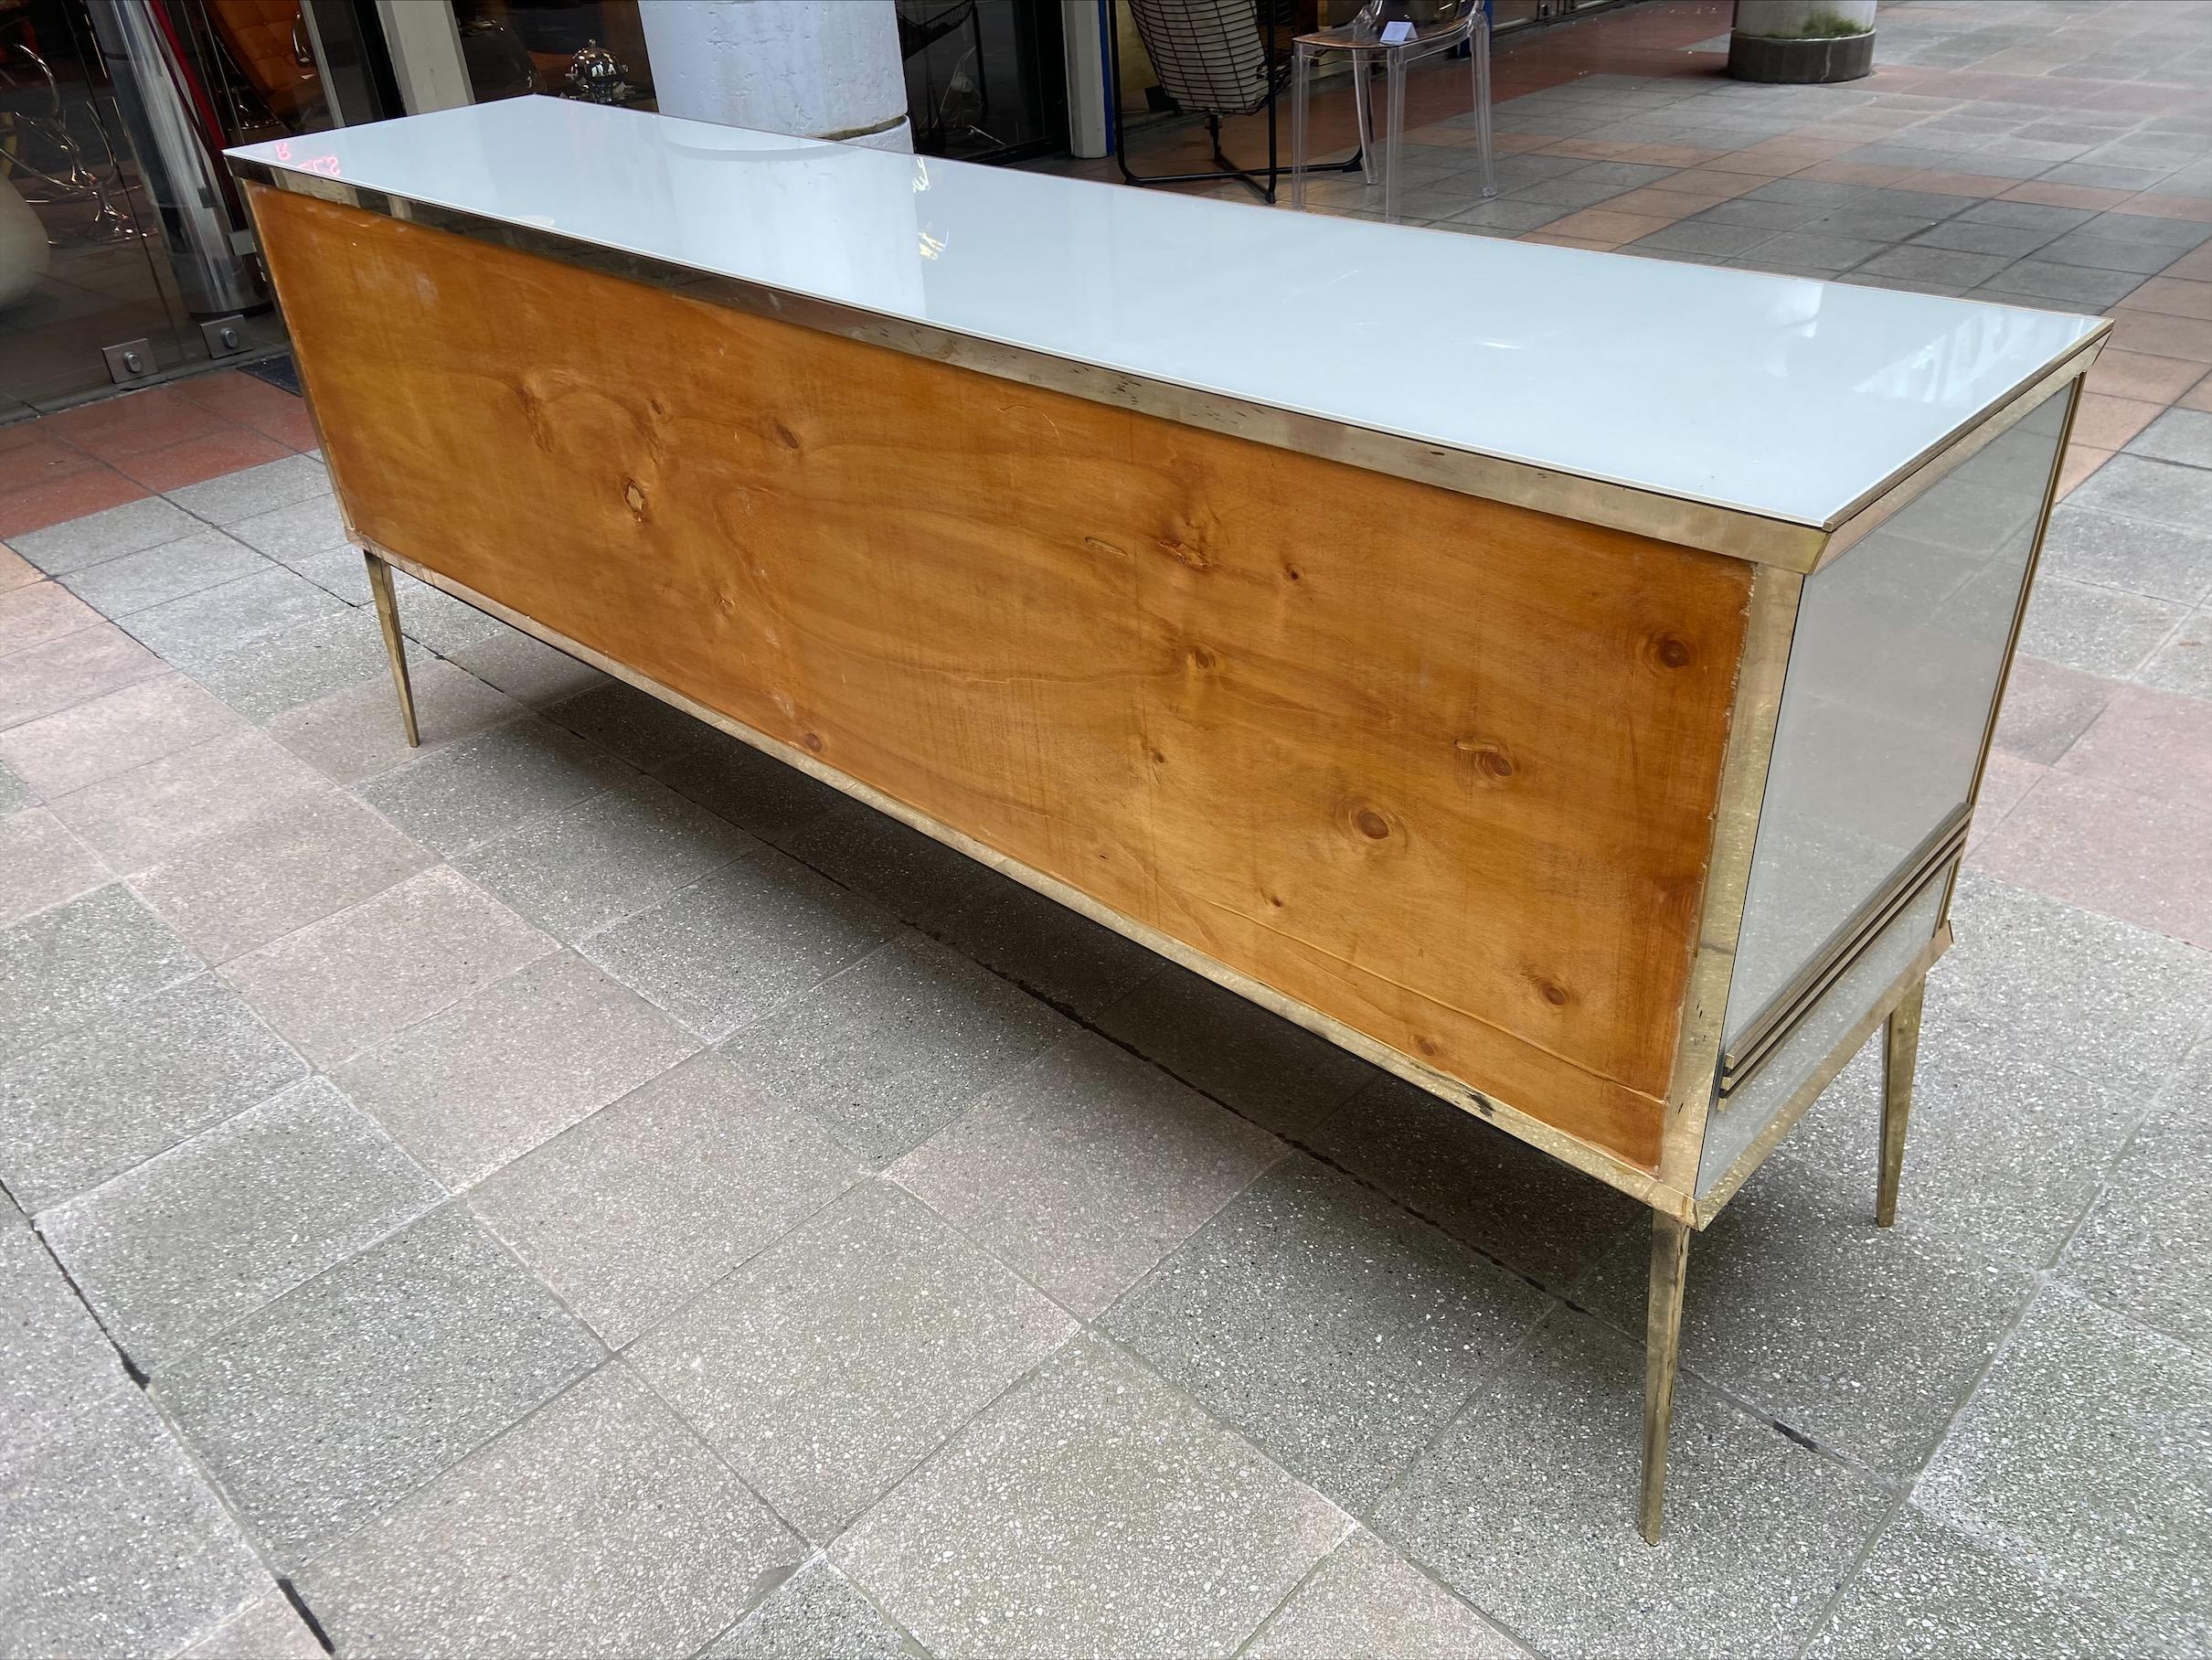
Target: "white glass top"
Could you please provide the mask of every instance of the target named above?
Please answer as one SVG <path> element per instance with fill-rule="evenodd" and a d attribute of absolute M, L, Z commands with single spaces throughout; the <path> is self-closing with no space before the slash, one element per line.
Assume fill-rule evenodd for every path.
<path fill-rule="evenodd" d="M 233 155 L 1036 351 L 1413 439 L 1807 525 L 1823 526 L 2091 335 L 2099 320 L 1896 292 L 1324 217 L 799 139 L 537 96 L 246 146 Z"/>

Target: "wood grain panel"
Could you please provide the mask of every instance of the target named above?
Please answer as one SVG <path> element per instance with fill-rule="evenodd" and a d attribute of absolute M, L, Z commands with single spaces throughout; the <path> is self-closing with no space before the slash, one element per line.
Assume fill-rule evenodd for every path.
<path fill-rule="evenodd" d="M 1436 1069 L 1645 1169 L 1654 1165 L 1749 585 L 1749 566 L 1006 382 L 318 200 L 254 189 L 255 210 L 346 508 L 359 531 Z"/>

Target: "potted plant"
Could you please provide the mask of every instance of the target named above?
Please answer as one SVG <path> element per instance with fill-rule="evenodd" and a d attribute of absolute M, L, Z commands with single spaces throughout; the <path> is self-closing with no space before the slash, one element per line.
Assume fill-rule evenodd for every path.
<path fill-rule="evenodd" d="M 1876 0 L 1737 0 L 1728 69 L 1735 78 L 1765 83 L 1821 84 L 1866 77 L 1873 67 Z"/>

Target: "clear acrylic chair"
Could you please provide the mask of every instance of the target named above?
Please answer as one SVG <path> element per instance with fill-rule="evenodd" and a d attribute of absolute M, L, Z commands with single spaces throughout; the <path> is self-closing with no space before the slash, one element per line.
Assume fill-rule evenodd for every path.
<path fill-rule="evenodd" d="M 1351 22 L 1295 37 L 1293 54 L 1292 91 L 1292 206 L 1303 209 L 1308 158 L 1308 85 L 1322 58 L 1337 53 L 1350 58 L 1356 118 L 1367 184 L 1383 183 L 1385 220 L 1399 219 L 1407 66 L 1419 59 L 1467 45 L 1472 63 L 1484 197 L 1494 197 L 1490 100 L 1490 0 L 1370 0 Z M 1378 165 L 1369 84 L 1372 69 L 1378 61 L 1386 71 L 1386 105 L 1383 141 Z M 1385 41 L 1385 32 L 1396 21 L 1410 25 L 1404 41 Z"/>

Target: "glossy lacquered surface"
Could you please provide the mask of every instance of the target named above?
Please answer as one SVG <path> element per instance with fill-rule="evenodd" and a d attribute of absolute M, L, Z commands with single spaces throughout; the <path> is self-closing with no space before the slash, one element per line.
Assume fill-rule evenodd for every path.
<path fill-rule="evenodd" d="M 820 143 L 545 98 L 525 98 L 261 144 L 232 153 L 280 170 L 299 171 L 988 340 L 1439 444 L 1804 524 L 1825 524 L 2091 335 L 2096 320 L 1926 296 L 1329 218 Z"/>

